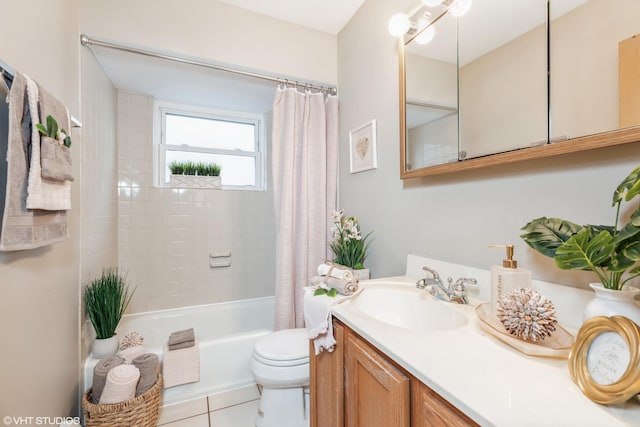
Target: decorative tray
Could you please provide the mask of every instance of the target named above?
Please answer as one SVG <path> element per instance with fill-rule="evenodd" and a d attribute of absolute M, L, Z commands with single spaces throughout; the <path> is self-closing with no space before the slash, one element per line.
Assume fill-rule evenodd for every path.
<path fill-rule="evenodd" d="M 539 343 L 528 342 L 515 337 L 508 333 L 497 319 L 493 320 L 490 315 L 490 303 L 483 303 L 476 306 L 476 313 L 480 321 L 479 324 L 482 329 L 505 343 L 527 355 L 534 356 L 565 359 L 569 357 L 570 351 L 575 340 L 573 336 L 559 324 L 553 334 Z"/>

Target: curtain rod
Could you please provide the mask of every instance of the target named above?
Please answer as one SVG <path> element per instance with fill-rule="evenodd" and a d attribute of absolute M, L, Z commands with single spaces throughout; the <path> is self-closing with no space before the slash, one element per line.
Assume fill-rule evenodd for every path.
<path fill-rule="evenodd" d="M 7 64 L 0 60 L 0 77 L 3 78 L 8 85 L 11 86 L 15 75 L 15 71 Z M 70 115 L 70 118 L 73 128 L 82 128 L 82 123 L 76 118 L 72 115 Z"/>
<path fill-rule="evenodd" d="M 132 47 L 116 43 L 100 40 L 81 33 L 81 44 L 84 46 L 98 46 L 146 56 L 156 58 L 214 69 L 220 71 L 228 72 L 250 77 L 274 82 L 283 85 L 310 89 L 328 93 L 328 94 L 337 95 L 337 88 L 332 86 L 324 86 L 290 80 L 285 78 L 274 77 L 262 74 L 227 67 L 187 58 L 166 54 L 144 49 Z"/>

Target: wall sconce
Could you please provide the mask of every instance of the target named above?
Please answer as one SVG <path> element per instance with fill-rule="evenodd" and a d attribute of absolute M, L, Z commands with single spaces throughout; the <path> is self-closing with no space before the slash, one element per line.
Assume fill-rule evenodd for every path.
<path fill-rule="evenodd" d="M 408 33 L 412 34 L 425 28 L 414 40 L 420 44 L 426 44 L 430 42 L 435 35 L 435 30 L 432 26 L 428 27 L 429 21 L 421 17 L 416 24 L 410 21 L 410 17 L 404 13 L 396 13 L 390 19 L 388 25 L 388 30 L 391 35 L 395 37 L 399 37 Z M 411 17 L 414 17 L 423 7 L 432 8 L 442 5 L 446 7 L 446 11 L 454 16 L 459 17 L 468 12 L 471 6 L 472 0 L 422 0 L 422 4 L 417 8 L 416 12 L 412 13 Z M 432 14 L 428 11 L 424 11 L 423 16 L 428 17 Z"/>

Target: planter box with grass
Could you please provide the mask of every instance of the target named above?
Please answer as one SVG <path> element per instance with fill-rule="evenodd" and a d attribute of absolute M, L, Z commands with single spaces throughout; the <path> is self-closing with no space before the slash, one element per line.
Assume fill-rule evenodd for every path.
<path fill-rule="evenodd" d="M 171 172 L 170 179 L 170 187 L 175 188 L 200 188 L 217 189 L 221 188 L 221 179 L 220 175 L 221 167 L 214 163 L 175 162 L 172 162 L 169 166 Z"/>

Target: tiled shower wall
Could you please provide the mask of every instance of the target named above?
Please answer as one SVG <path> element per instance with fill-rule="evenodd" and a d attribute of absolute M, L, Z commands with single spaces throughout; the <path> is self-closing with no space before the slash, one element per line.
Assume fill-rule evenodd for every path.
<path fill-rule="evenodd" d="M 138 312 L 274 295 L 275 270 L 275 230 L 271 189 L 264 191 L 232 191 L 228 190 L 159 188 L 153 186 L 153 98 L 135 93 L 118 91 L 118 261 L 120 268 L 127 272 L 130 283 L 137 287 L 129 312 Z M 232 253 L 230 267 L 209 268 L 209 254 Z"/>

